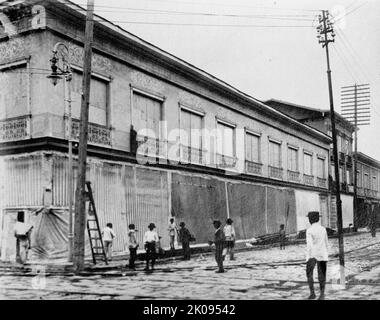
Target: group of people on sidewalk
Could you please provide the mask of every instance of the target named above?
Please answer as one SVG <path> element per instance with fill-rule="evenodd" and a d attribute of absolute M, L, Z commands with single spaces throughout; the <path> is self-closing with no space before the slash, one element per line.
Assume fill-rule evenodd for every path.
<path fill-rule="evenodd" d="M 306 232 L 306 273 L 310 294 L 309 299 L 316 299 L 313 274 L 316 265 L 317 266 L 320 291 L 319 300 L 323 300 L 325 296 L 326 275 L 328 256 L 328 238 L 326 229 L 318 223 L 320 216 L 318 211 L 312 211 L 307 214 L 310 225 Z M 224 257 L 229 254 L 230 260 L 234 260 L 234 249 L 236 237 L 232 219 L 228 218 L 223 229 L 220 220 L 214 220 L 213 225 L 215 229 L 214 235 L 214 239 L 209 241 L 209 245 L 215 245 L 215 258 L 218 268 L 217 273 L 221 273 L 225 272 L 223 265 Z M 182 243 L 183 255 L 184 260 L 190 260 L 190 242 L 196 240 L 186 227 L 184 222 L 180 222 L 180 229 L 177 228 L 173 218 L 171 218 L 168 227 L 171 251 L 174 252 L 175 248 L 175 236 L 178 235 L 178 240 Z M 146 253 L 146 266 L 145 270 L 149 270 L 149 263 L 151 260 L 151 268 L 154 269 L 156 253 L 156 245 L 159 241 L 159 237 L 155 230 L 155 225 L 150 223 L 147 231 L 144 236 L 144 242 Z M 135 269 L 136 252 L 138 245 L 136 234 L 135 226 L 131 223 L 128 234 L 130 255 L 129 267 Z M 279 231 L 280 249 L 285 249 L 285 241 L 286 237 L 284 225 L 282 224 Z"/>
<path fill-rule="evenodd" d="M 212 221 L 215 229 L 214 239 L 209 241 L 209 245 L 215 245 L 215 257 L 218 267 L 218 272 L 224 272 L 223 261 L 226 255 L 229 254 L 230 260 L 234 260 L 234 247 L 236 237 L 232 219 L 228 218 L 223 229 L 220 221 L 218 220 Z M 195 239 L 194 235 L 189 231 L 184 222 L 180 222 L 178 229 L 173 218 L 171 218 L 168 228 L 170 243 L 170 250 L 173 256 L 174 255 L 175 249 L 175 240 L 177 235 L 178 241 L 182 244 L 183 260 L 190 260 L 191 254 L 190 247 L 190 243 L 196 240 Z M 144 235 L 144 248 L 146 252 L 146 266 L 144 270 L 154 270 L 155 261 L 158 253 L 161 249 L 160 241 L 160 237 L 155 229 L 156 227 L 154 223 L 150 223 L 147 230 Z M 135 269 L 135 263 L 137 256 L 137 250 L 139 246 L 136 234 L 137 231 L 134 224 L 130 224 L 128 234 L 129 262 L 128 267 L 131 269 Z M 108 244 L 106 248 L 111 248 Z"/>

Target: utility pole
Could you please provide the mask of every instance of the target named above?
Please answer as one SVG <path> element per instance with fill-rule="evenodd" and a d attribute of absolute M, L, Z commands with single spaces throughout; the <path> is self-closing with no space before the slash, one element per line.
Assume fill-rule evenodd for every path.
<path fill-rule="evenodd" d="M 329 19 L 329 12 L 326 10 L 322 10 L 322 15 L 319 16 L 319 22 L 320 24 L 317 28 L 319 41 L 326 50 L 328 84 L 329 90 L 330 112 L 330 116 L 332 131 L 333 149 L 334 167 L 336 187 L 336 200 L 338 232 L 339 253 L 340 273 L 340 284 L 345 287 L 344 253 L 342 214 L 342 209 L 340 193 L 340 181 L 339 172 L 338 153 L 335 120 L 335 116 L 332 85 L 329 52 L 328 46 L 330 42 L 334 42 L 335 35 L 331 21 Z"/>
<path fill-rule="evenodd" d="M 93 37 L 93 27 L 94 23 L 93 19 L 94 5 L 94 0 L 87 0 L 87 11 L 85 35 L 84 48 L 84 54 L 83 81 L 82 85 L 83 89 L 81 104 L 80 132 L 79 143 L 79 149 L 78 172 L 77 185 L 75 203 L 75 215 L 74 238 L 73 262 L 75 272 L 80 272 L 84 267 L 85 239 L 86 217 L 85 209 L 86 207 L 86 195 L 85 186 L 86 178 L 87 156 L 88 123 L 89 111 L 90 90 L 91 76 L 92 49 Z"/>
<path fill-rule="evenodd" d="M 358 214 L 357 191 L 357 140 L 357 136 L 358 126 L 369 125 L 370 121 L 370 88 L 368 84 L 359 85 L 355 84 L 352 86 L 341 87 L 341 104 L 342 116 L 347 120 L 354 124 L 355 129 L 354 136 L 354 201 L 353 205 L 354 209 L 354 227 L 356 231 L 358 227 Z"/>

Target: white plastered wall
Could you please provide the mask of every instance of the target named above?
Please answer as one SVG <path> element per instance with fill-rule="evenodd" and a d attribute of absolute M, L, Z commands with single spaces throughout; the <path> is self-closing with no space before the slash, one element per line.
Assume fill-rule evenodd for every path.
<path fill-rule="evenodd" d="M 303 230 L 307 229 L 310 225 L 308 221 L 307 214 L 310 211 L 318 211 L 322 213 L 319 193 L 314 191 L 297 190 L 295 191 L 296 203 L 297 225 L 297 230 Z M 328 219 L 327 214 L 321 217 L 320 221 L 323 226 L 327 226 L 326 222 Z"/>

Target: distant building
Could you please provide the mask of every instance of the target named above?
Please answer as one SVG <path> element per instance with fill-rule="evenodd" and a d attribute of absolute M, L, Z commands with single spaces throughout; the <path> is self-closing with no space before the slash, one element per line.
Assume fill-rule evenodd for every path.
<path fill-rule="evenodd" d="M 353 201 L 354 189 L 353 136 L 355 129 L 354 125 L 335 112 L 337 137 L 340 186 L 342 202 L 343 227 L 347 227 L 354 222 Z M 358 155 L 358 193 L 359 197 L 358 201 L 359 205 L 358 215 L 359 227 L 364 225 L 370 209 L 368 208 L 373 208 L 375 203 L 379 203 L 380 199 L 379 186 L 379 162 L 359 152 Z M 265 102 L 268 105 L 296 119 L 300 122 L 308 125 L 331 136 L 331 131 L 330 110 L 326 110 L 316 109 L 279 100 L 272 99 Z M 334 192 L 335 188 L 334 160 L 331 143 L 329 178 L 329 189 Z M 330 223 L 332 227 L 336 227 L 336 217 L 335 196 L 332 197 L 331 218 Z M 365 174 L 362 172 L 364 167 Z"/>
<path fill-rule="evenodd" d="M 380 162 L 358 151 L 357 156 L 358 163 L 357 166 L 357 183 L 358 213 L 358 227 L 360 228 L 367 227 L 369 223 L 369 218 L 373 210 L 375 210 L 377 214 L 377 226 L 380 222 Z"/>
<path fill-rule="evenodd" d="M 92 182 L 97 211 L 101 225 L 112 222 L 117 236 L 114 242 L 115 253 L 124 254 L 128 223 L 135 223 L 141 243 L 144 229 L 153 221 L 156 225 L 164 247 L 169 245 L 167 226 L 171 217 L 184 222 L 195 235 L 198 245 L 205 245 L 213 231 L 211 223 L 214 218 L 223 221 L 228 217 L 233 218 L 238 241 L 278 231 L 279 224 L 285 224 L 288 234 L 307 228 L 307 211 L 320 210 L 324 225 L 329 225 L 328 159 L 331 137 L 282 113 L 201 70 L 131 34 L 101 17 L 96 17 L 94 32 L 91 90 L 87 180 Z M 0 28 L 0 162 L 5 179 L 1 180 L 0 224 L 1 258 L 6 261 L 14 255 L 15 246 L 12 231 L 17 211 L 24 210 L 28 221 L 34 225 L 32 259 L 66 259 L 68 219 L 68 132 L 78 139 L 81 92 L 85 17 L 83 8 L 64 0 L 24 0 L 2 11 L 10 22 L 6 28 Z M 50 74 L 50 61 L 53 47 L 58 41 L 68 46 L 73 75 L 71 83 L 73 125 L 68 127 L 67 91 L 62 80 L 54 87 L 46 77 Z M 74 149 L 74 174 L 78 170 Z M 50 209 L 38 213 L 43 207 Z"/>

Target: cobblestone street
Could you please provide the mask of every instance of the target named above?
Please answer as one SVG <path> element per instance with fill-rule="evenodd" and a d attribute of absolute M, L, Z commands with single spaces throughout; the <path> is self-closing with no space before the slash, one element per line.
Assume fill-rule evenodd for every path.
<path fill-rule="evenodd" d="M 283 251 L 276 247 L 238 252 L 235 261 L 225 261 L 226 273 L 222 274 L 215 273 L 216 267 L 213 255 L 193 256 L 191 261 L 182 261 L 174 260 L 159 264 L 153 273 L 145 273 L 141 264 L 135 273 L 123 268 L 116 268 L 110 271 L 98 272 L 87 276 L 59 275 L 37 276 L 33 274 L 17 274 L 2 267 L 0 281 L 0 298 L 5 299 L 192 299 L 279 299 L 301 300 L 308 296 L 308 289 L 306 281 L 304 260 L 305 244 L 290 245 Z M 342 289 L 335 283 L 338 278 L 337 239 L 330 239 L 330 260 L 328 264 L 326 299 L 380 299 L 380 238 L 372 238 L 368 232 L 345 238 L 347 289 Z M 318 294 L 318 283 L 316 287 Z"/>

